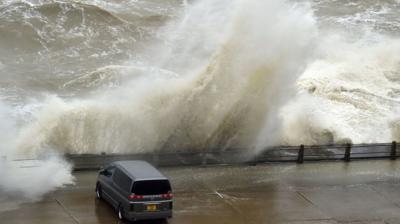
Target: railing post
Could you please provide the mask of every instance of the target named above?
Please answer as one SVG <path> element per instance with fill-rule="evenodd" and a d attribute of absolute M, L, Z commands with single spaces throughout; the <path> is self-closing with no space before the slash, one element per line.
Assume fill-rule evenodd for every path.
<path fill-rule="evenodd" d="M 304 146 L 303 144 L 301 145 L 300 146 L 298 153 L 297 163 L 300 164 L 302 164 L 304 161 Z"/>
<path fill-rule="evenodd" d="M 390 153 L 391 160 L 396 160 L 397 155 L 395 154 L 397 154 L 396 151 L 397 145 L 396 141 L 393 141 L 391 147 L 391 155 Z"/>
<path fill-rule="evenodd" d="M 348 143 L 347 142 L 345 151 L 344 160 L 346 162 L 350 162 L 351 152 L 351 145 L 352 144 Z"/>

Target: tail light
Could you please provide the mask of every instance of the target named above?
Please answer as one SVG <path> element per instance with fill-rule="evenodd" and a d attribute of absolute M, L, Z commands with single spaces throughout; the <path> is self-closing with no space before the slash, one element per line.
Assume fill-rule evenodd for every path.
<path fill-rule="evenodd" d="M 131 194 L 130 196 L 129 194 L 129 199 L 142 199 L 145 197 L 142 195 Z"/>
<path fill-rule="evenodd" d="M 161 197 L 165 199 L 172 199 L 173 197 L 173 196 L 172 192 L 168 192 L 167 194 L 162 194 Z"/>

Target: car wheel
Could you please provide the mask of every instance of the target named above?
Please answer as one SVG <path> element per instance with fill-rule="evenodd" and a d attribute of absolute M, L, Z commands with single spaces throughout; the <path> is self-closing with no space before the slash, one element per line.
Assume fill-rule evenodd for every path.
<path fill-rule="evenodd" d="M 118 218 L 121 220 L 125 219 L 124 218 L 124 212 L 122 207 L 120 205 L 118 208 Z"/>
<path fill-rule="evenodd" d="M 97 199 L 101 199 L 102 197 L 102 191 L 101 186 L 99 183 L 96 187 L 96 197 Z"/>

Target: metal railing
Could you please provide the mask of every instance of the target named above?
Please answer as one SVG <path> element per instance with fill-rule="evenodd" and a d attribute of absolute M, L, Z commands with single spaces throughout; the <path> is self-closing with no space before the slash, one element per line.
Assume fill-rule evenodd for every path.
<path fill-rule="evenodd" d="M 64 156 L 74 165 L 74 170 L 97 169 L 113 161 L 122 160 L 144 160 L 149 162 L 156 166 L 199 166 L 212 165 L 235 164 L 246 164 L 255 165 L 261 163 L 286 162 L 292 162 L 303 163 L 306 161 L 330 161 L 341 160 L 348 162 L 352 160 L 369 159 L 395 159 L 398 157 L 397 152 L 397 142 L 390 143 L 362 144 L 343 144 L 321 145 L 280 146 L 267 148 L 256 154 L 250 154 L 255 150 L 233 148 L 221 150 L 217 149 L 204 151 L 200 150 L 185 151 L 167 152 L 160 152 L 129 154 L 68 154 Z"/>

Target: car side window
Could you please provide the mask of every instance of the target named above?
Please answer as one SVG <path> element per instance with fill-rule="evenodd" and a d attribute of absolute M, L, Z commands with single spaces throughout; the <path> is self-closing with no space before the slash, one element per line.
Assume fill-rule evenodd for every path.
<path fill-rule="evenodd" d="M 114 173 L 116 168 L 111 166 L 112 167 L 107 167 L 103 172 L 104 175 L 108 177 L 111 177 Z"/>
<path fill-rule="evenodd" d="M 131 178 L 128 177 L 125 173 L 118 169 L 116 169 L 115 174 L 113 177 L 114 182 L 123 190 L 127 192 L 130 192 L 130 187 L 131 189 L 132 182 Z"/>

